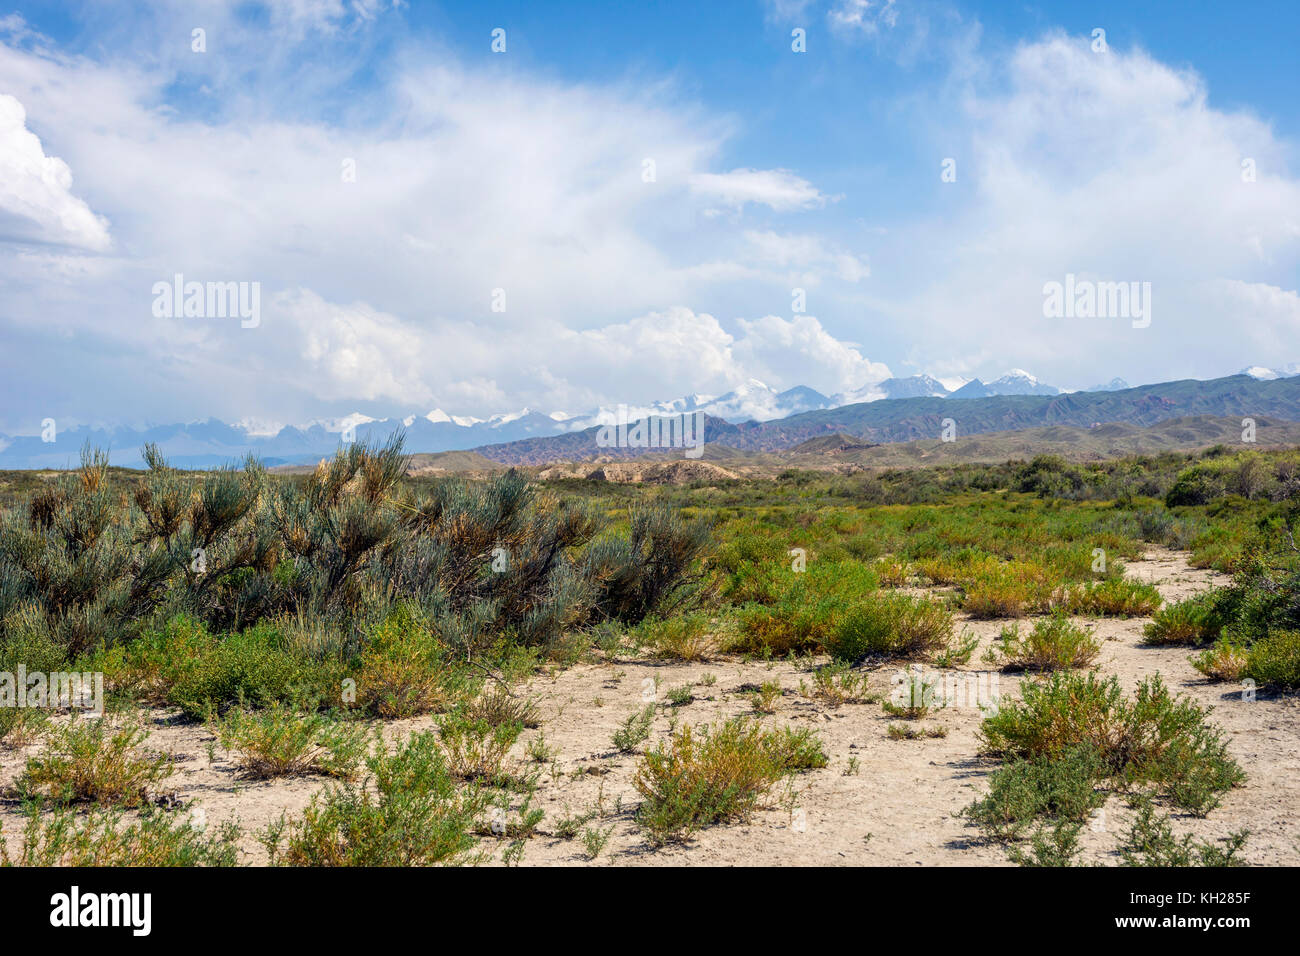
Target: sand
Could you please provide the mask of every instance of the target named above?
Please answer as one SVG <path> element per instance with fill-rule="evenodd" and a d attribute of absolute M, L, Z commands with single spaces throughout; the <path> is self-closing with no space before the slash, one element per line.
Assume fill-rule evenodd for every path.
<path fill-rule="evenodd" d="M 534 677 L 521 691 L 537 698 L 542 727 L 525 731 L 510 756 L 524 763 L 526 745 L 540 734 L 556 756 L 543 770 L 535 802 L 547 815 L 528 844 L 522 865 L 840 865 L 937 866 L 1008 865 L 1003 849 L 980 841 L 978 832 L 956 814 L 987 790 L 987 776 L 998 764 L 977 754 L 976 734 L 982 713 L 970 703 L 934 711 L 920 724 L 947 728 L 947 737 L 896 741 L 887 736 L 888 717 L 878 704 L 830 705 L 799 694 L 799 684 L 813 684 L 807 666 L 788 662 L 744 662 L 734 658 L 690 663 L 629 659 L 573 667 Z M 646 680 L 658 677 L 661 702 L 672 689 L 690 685 L 695 699 L 682 706 L 656 710 L 652 741 L 668 733 L 671 720 L 706 724 L 753 711 L 743 687 L 777 680 L 785 691 L 769 724 L 815 728 L 830 758 L 828 767 L 797 776 L 794 796 L 778 787 L 775 806 L 758 812 L 748 823 L 709 827 L 685 845 L 651 849 L 634 824 L 636 754 L 617 755 L 610 741 L 615 731 L 642 702 Z M 1206 839 L 1244 827 L 1252 831 L 1243 856 L 1251 864 L 1300 865 L 1300 704 L 1294 696 L 1261 695 L 1247 701 L 1238 686 L 1209 682 L 1190 666 L 1187 648 L 1142 648 L 1140 641 L 1144 619 L 1079 619 L 1105 638 L 1098 671 L 1118 676 L 1127 691 L 1147 675 L 1160 673 L 1171 688 L 1215 709 L 1210 720 L 1224 729 L 1230 751 L 1246 772 L 1248 780 L 1204 820 L 1175 814 L 1175 828 Z M 233 761 L 202 726 L 179 724 L 172 711 L 145 711 L 150 746 L 176 753 L 176 772 L 164 786 L 203 809 L 209 827 L 236 818 L 246 830 L 241 846 L 244 863 L 265 864 L 266 855 L 253 833 L 286 813 L 296 815 L 327 781 L 315 776 L 260 782 L 241 780 Z M 1228 581 L 1221 575 L 1189 567 L 1183 554 L 1152 547 L 1143 560 L 1128 563 L 1128 575 L 1154 583 L 1169 601 Z M 1118 797 L 1083 831 L 1083 861 L 1110 865 L 1132 813 Z M 587 860 L 581 839 L 564 840 L 554 834 L 559 819 L 595 811 L 591 825 L 610 831 L 608 843 L 594 863 Z M 981 657 L 1005 622 L 968 620 L 958 614 L 958 630 L 976 635 L 981 643 L 962 672 L 988 671 Z M 0 750 L 0 784 L 11 784 L 34 747 Z M 388 739 L 434 726 L 431 717 L 386 723 Z M 898 669 L 892 666 L 870 670 L 871 690 L 888 696 Z M 13 804 L 0 808 L 0 820 L 12 844 L 22 823 Z M 1000 673 L 998 686 L 1002 695 L 1015 695 L 1023 677 Z"/>

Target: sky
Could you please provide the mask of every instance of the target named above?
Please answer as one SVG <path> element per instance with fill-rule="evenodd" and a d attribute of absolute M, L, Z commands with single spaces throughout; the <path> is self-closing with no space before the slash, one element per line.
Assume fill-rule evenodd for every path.
<path fill-rule="evenodd" d="M 1021 368 L 1060 388 L 1212 377 L 1300 362 L 1300 74 L 1295 55 L 1300 9 L 1294 2 L 1028 4 L 851 0 L 633 4 L 355 0 L 0 3 L 0 433 L 37 434 L 48 417 L 63 426 L 222 420 L 265 428 L 360 413 L 381 418 L 433 410 L 481 417 L 526 407 L 550 414 L 724 392 L 750 380 L 835 394 L 922 371 L 952 384 Z M 1045 313 L 1048 284 L 1131 283 L 1150 292 L 1146 316 Z M 179 274 L 183 283 L 239 283 L 248 315 L 191 314 L 167 292 Z"/>

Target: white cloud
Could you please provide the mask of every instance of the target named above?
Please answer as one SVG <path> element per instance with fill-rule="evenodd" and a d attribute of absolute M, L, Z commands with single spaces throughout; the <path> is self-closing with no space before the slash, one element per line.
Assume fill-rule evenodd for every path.
<path fill-rule="evenodd" d="M 891 322 L 906 323 L 910 341 L 909 361 L 937 373 L 990 376 L 1015 363 L 1056 384 L 1077 387 L 1114 374 L 1139 382 L 1191 375 L 1209 377 L 1269 359 L 1257 351 L 1266 340 L 1292 355 L 1300 346 L 1293 320 L 1284 308 L 1259 309 L 1249 331 L 1226 323 L 1222 297 L 1206 296 L 1203 281 L 1215 279 L 1268 284 L 1293 297 L 1299 257 L 1300 183 L 1287 173 L 1288 145 L 1278 140 L 1266 123 L 1246 113 L 1229 113 L 1210 107 L 1203 82 L 1193 73 L 1168 67 L 1140 51 L 1093 53 L 1086 39 L 1054 35 L 1019 47 L 988 84 L 970 89 L 945 141 L 969 144 L 958 152 L 959 181 L 933 187 L 950 191 L 954 212 L 942 220 L 895 230 L 886 262 L 875 256 L 876 275 L 887 277 L 881 308 Z M 1101 280 L 1151 282 L 1153 306 L 1151 327 L 1137 330 L 1123 320 L 1048 320 L 1042 314 L 1042 286 L 1069 273 Z M 1244 156 L 1256 159 L 1257 181 L 1244 183 L 1240 166 Z"/>
<path fill-rule="evenodd" d="M 807 210 L 824 206 L 830 197 L 824 195 L 808 181 L 786 169 L 765 170 L 742 168 L 725 173 L 696 173 L 689 180 L 692 190 L 727 207 L 738 209 L 749 203 L 765 205 L 777 211 Z"/>
<path fill-rule="evenodd" d="M 828 19 L 834 29 L 846 31 L 860 31 L 871 36 L 879 33 L 882 25 L 888 29 L 897 25 L 898 11 L 894 0 L 839 0 L 828 13 Z"/>
<path fill-rule="evenodd" d="M 808 315 L 796 315 L 788 320 L 772 314 L 753 321 L 739 320 L 743 335 L 736 347 L 737 357 L 752 377 L 785 387 L 798 383 L 807 384 L 824 392 L 844 391 L 889 378 L 891 373 L 885 364 L 871 361 L 863 356 L 856 345 L 838 340 L 825 329 L 816 317 Z"/>
<path fill-rule="evenodd" d="M 62 159 L 46 155 L 38 137 L 26 128 L 27 115 L 22 103 L 13 96 L 0 94 L 0 240 L 6 237 L 57 243 L 98 251 L 106 250 L 111 244 L 107 220 L 93 212 L 85 202 L 72 193 L 72 172 Z"/>
<path fill-rule="evenodd" d="M 811 277 L 815 279 L 820 271 L 826 271 L 847 282 L 858 282 L 870 276 L 870 269 L 866 259 L 847 252 L 819 236 L 808 234 L 801 235 L 781 234 L 772 231 L 748 230 L 743 234 L 758 261 L 786 268 L 813 270 Z"/>

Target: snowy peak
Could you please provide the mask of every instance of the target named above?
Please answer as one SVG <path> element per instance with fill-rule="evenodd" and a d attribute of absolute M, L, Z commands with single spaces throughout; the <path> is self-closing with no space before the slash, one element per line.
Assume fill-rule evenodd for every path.
<path fill-rule="evenodd" d="M 1061 390 L 1057 387 L 1041 383 L 1036 377 L 1021 369 L 1011 369 L 998 379 L 985 383 L 978 379 L 974 379 L 952 393 L 951 397 L 960 399 L 977 398 L 1001 395 L 1054 395 L 1061 394 Z"/>
<path fill-rule="evenodd" d="M 1300 363 L 1290 363 L 1277 368 L 1270 368 L 1259 366 L 1253 366 L 1243 369 L 1239 374 L 1247 375 L 1257 380 L 1266 381 L 1295 376 L 1300 373 Z"/>
<path fill-rule="evenodd" d="M 1085 392 L 1095 392 L 1124 390 L 1132 387 L 1124 379 L 1117 377 L 1113 377 L 1109 383 L 1090 386 L 1084 389 Z"/>

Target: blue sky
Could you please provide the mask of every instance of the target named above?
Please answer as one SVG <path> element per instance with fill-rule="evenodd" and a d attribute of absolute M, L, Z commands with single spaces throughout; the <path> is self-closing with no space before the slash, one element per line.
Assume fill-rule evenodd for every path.
<path fill-rule="evenodd" d="M 1068 389 L 1120 376 L 1139 383 L 1300 361 L 1300 179 L 1297 172 L 1300 10 L 1292 3 L 1029 4 L 842 0 L 696 3 L 391 3 L 386 0 L 21 4 L 0 9 L 0 334 L 9 347 L 0 356 L 0 432 L 31 433 L 46 416 L 69 422 L 152 422 L 209 417 L 276 425 L 359 412 L 379 416 L 431 410 L 480 416 L 521 407 L 575 413 L 600 405 L 724 391 L 750 379 L 829 392 L 864 391 L 885 376 L 927 372 L 952 382 L 1023 368 Z M 1042 315 L 1043 284 L 1065 278 L 1152 283 L 1153 321 L 1140 328 L 1122 319 L 1052 320 Z M 255 328 L 208 318 L 158 318 L 150 289 L 180 271 L 190 280 L 259 283 L 262 315 Z M 806 31 L 806 53 L 791 50 L 792 29 Z M 490 50 L 493 29 L 506 30 L 505 53 Z M 792 309 L 793 289 L 806 291 L 807 311 Z M 956 182 L 940 179 L 944 160 L 955 161 Z"/>

